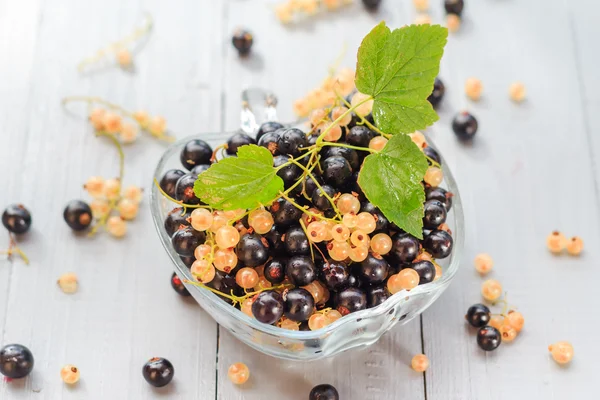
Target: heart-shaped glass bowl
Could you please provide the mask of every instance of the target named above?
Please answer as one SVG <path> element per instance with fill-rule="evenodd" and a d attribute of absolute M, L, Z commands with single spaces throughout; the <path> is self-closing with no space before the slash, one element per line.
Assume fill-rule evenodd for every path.
<path fill-rule="evenodd" d="M 350 314 L 319 330 L 313 331 L 292 331 L 259 322 L 227 303 L 210 291 L 197 286 L 186 284 L 187 289 L 198 303 L 222 326 L 243 342 L 255 349 L 271 356 L 293 360 L 313 360 L 330 357 L 349 349 L 371 345 L 375 342 L 387 331 L 398 325 L 405 324 L 428 308 L 446 289 L 454 277 L 458 269 L 464 238 L 464 222 L 462 206 L 456 183 L 448 167 L 443 162 L 444 182 L 441 186 L 454 194 L 452 207 L 446 222 L 452 231 L 454 242 L 453 252 L 448 258 L 437 261 L 443 269 L 442 277 L 436 281 L 419 286 L 413 290 L 396 293 L 379 306 Z M 161 194 L 157 187 L 153 183 L 150 198 L 153 220 L 161 242 L 174 265 L 175 271 L 181 279 L 193 280 L 191 273 L 172 246 L 170 237 L 163 226 L 167 214 L 178 205 L 170 201 Z M 165 171 L 175 168 L 181 169 L 179 157 L 182 148 L 191 139 L 203 139 L 214 147 L 227 140 L 228 134 L 221 134 L 202 134 L 185 138 L 171 145 L 165 152 L 158 163 L 154 176 L 159 182 Z"/>

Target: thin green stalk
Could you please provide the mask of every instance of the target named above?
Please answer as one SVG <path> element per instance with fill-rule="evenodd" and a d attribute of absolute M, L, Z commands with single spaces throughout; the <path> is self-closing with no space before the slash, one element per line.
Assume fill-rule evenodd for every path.
<path fill-rule="evenodd" d="M 119 180 L 122 185 L 124 173 L 124 158 L 125 156 L 121 145 L 115 136 L 108 133 L 104 131 L 98 131 L 97 133 L 96 131 L 96 136 L 101 137 L 106 137 L 110 139 L 116 147 L 118 151 L 120 160 L 119 161 Z"/>
<path fill-rule="evenodd" d="M 318 189 L 320 189 L 323 195 L 328 199 L 337 215 L 341 220 L 341 216 L 340 213 L 335 204 L 334 200 L 324 191 L 322 187 L 312 173 L 306 167 L 299 163 L 293 160 L 291 160 L 292 163 L 296 165 L 300 168 L 304 170 L 313 180 Z"/>
<path fill-rule="evenodd" d="M 347 111 L 342 114 L 335 120 L 321 133 L 317 139 L 316 144 L 318 148 L 322 146 L 322 141 L 323 143 L 324 138 L 334 125 L 338 123 L 342 120 L 348 115 L 352 113 L 356 108 L 369 101 L 373 100 L 373 96 L 370 96 L 358 103 L 354 106 L 350 107 Z"/>
<path fill-rule="evenodd" d="M 343 147 L 360 151 L 367 151 L 372 153 L 376 153 L 379 151 L 370 148 L 348 145 L 343 143 L 331 142 L 325 142 L 324 141 L 323 146 Z"/>

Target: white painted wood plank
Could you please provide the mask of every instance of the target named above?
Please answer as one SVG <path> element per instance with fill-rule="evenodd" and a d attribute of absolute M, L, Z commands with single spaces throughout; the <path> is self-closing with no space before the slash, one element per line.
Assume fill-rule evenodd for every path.
<path fill-rule="evenodd" d="M 36 367 L 32 377 L 22 383 L 0 384 L 0 397 L 12 399 L 150 398 L 161 397 L 182 399 L 214 397 L 215 381 L 216 323 L 194 303 L 182 300 L 170 287 L 169 280 L 172 268 L 154 233 L 147 201 L 143 206 L 127 237 L 119 241 L 102 234 L 94 239 L 73 236 L 62 220 L 62 209 L 69 199 L 85 196 L 80 186 L 89 175 L 101 174 L 109 177 L 118 174 L 117 154 L 110 144 L 94 137 L 84 118 L 73 118 L 60 108 L 60 98 L 72 94 L 98 95 L 130 108 L 146 107 L 149 112 L 166 116 L 172 130 L 182 136 L 200 131 L 213 131 L 219 128 L 220 85 L 198 86 L 195 81 L 220 82 L 220 48 L 213 46 L 211 32 L 221 30 L 221 5 L 190 2 L 184 7 L 175 7 L 159 1 L 149 1 L 137 6 L 116 1 L 100 2 L 72 2 L 64 7 L 45 6 L 36 44 L 36 53 L 28 59 L 25 45 L 7 31 L 0 47 L 8 47 L 8 54 L 23 52 L 23 66 L 15 92 L 31 93 L 28 98 L 23 97 L 20 114 L 4 107 L 0 112 L 12 138 L 5 150 L 15 155 L 3 157 L 4 176 L 10 176 L 12 190 L 6 202 L 17 196 L 32 210 L 35 225 L 26 247 L 32 260 L 32 266 L 14 265 L 4 330 L 4 342 L 19 342 L 30 346 L 36 358 Z M 146 10 L 155 16 L 156 29 L 147 46 L 136 59 L 137 74 L 132 75 L 115 68 L 90 76 L 79 76 L 75 68 L 80 59 L 111 41 L 129 32 Z M 165 147 L 146 137 L 127 149 L 125 183 L 149 187 L 154 166 Z M 142 379 L 141 368 L 146 359 L 156 355 L 170 358 L 176 370 L 174 383 L 163 389 L 155 390 Z M 54 284 L 58 276 L 67 271 L 77 271 L 81 285 L 80 292 L 71 297 L 61 293 Z M 77 364 L 82 372 L 82 380 L 76 388 L 66 388 L 60 380 L 59 371 L 64 363 Z M 36 13 L 9 11 L 6 16 L 18 25 L 31 24 L 33 32 L 38 19 Z M 31 389 L 42 389 L 38 395 Z"/>
<path fill-rule="evenodd" d="M 599 303 L 591 295 L 600 276 L 593 262 L 599 254 L 598 210 L 581 109 L 573 42 L 569 27 L 567 2 L 471 2 L 466 5 L 464 30 L 450 40 L 443 63 L 442 75 L 448 89 L 440 121 L 431 131 L 454 171 L 463 197 L 467 226 L 467 241 L 462 269 L 448 292 L 424 316 L 425 348 L 431 359 L 431 367 L 427 374 L 428 399 L 470 399 L 551 398 L 590 397 L 595 374 L 593 365 L 599 354 L 590 320 Z M 508 295 L 509 302 L 520 309 L 526 317 L 525 331 L 513 343 L 503 345 L 496 352 L 485 355 L 477 347 L 473 331 L 467 328 L 463 318 L 468 307 L 481 300 L 479 293 L 481 281 L 472 267 L 472 259 L 478 252 L 490 252 L 497 264 L 491 277 L 501 280 Z M 545 236 L 556 228 L 568 235 L 580 235 L 590 244 L 581 258 L 554 257 L 545 249 Z M 478 137 L 472 146 L 461 146 L 451 132 L 450 125 L 454 113 L 465 107 L 471 109 L 481 122 Z M 573 364 L 566 368 L 559 368 L 548 355 L 547 346 L 557 340 L 572 340 L 576 354 Z M 472 104 L 465 99 L 463 92 L 464 80 L 470 76 L 481 77 L 485 89 L 482 103 Z M 525 82 L 529 93 L 527 102 L 518 107 L 507 99 L 508 84 L 517 80 Z"/>

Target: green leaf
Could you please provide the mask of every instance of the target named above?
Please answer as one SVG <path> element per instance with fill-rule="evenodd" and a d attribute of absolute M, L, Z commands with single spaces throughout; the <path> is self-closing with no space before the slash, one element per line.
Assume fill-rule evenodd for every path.
<path fill-rule="evenodd" d="M 428 166 L 425 156 L 406 134 L 393 136 L 381 152 L 372 154 L 366 157 L 359 174 L 358 182 L 368 200 L 380 209 L 388 219 L 407 232 L 418 238 L 422 239 L 422 221 L 424 214 L 423 204 L 425 200 L 424 188 L 421 183 Z"/>
<path fill-rule="evenodd" d="M 374 97 L 373 116 L 378 128 L 391 134 L 412 132 L 423 129 L 437 121 L 438 116 L 426 98 L 431 94 L 435 78 L 438 74 L 440 62 L 447 39 L 447 29 L 437 25 L 412 25 L 391 31 L 382 21 L 364 38 L 358 51 L 356 74 L 356 87 L 362 93 Z"/>
<path fill-rule="evenodd" d="M 284 184 L 273 165 L 273 156 L 266 148 L 253 145 L 247 145 L 239 148 L 236 157 L 228 157 L 214 164 L 207 170 L 199 175 L 194 187 L 194 191 L 197 197 L 207 204 L 214 208 L 224 210 L 256 208 L 259 204 L 266 205 L 273 201 L 284 188 Z"/>

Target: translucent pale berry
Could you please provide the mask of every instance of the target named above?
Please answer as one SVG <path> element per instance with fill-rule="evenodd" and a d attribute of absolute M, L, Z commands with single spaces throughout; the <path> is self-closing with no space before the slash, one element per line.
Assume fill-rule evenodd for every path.
<path fill-rule="evenodd" d="M 228 218 L 228 220 L 233 222 L 239 220 L 244 215 L 246 211 L 243 209 L 234 209 L 236 210 L 232 210 L 224 211 L 223 215 Z"/>
<path fill-rule="evenodd" d="M 145 129 L 147 126 L 150 118 L 147 112 L 142 110 L 140 110 L 133 113 L 133 116 L 136 121 L 141 127 Z"/>
<path fill-rule="evenodd" d="M 342 134 L 342 130 L 339 124 L 331 124 L 325 129 L 327 132 L 324 137 L 324 140 L 330 142 L 335 142 L 337 141 L 341 138 Z"/>
<path fill-rule="evenodd" d="M 341 5 L 342 0 L 322 0 L 324 5 L 326 6 L 328 10 L 334 10 L 340 7 Z"/>
<path fill-rule="evenodd" d="M 345 215 L 349 213 L 357 214 L 359 212 L 361 205 L 359 200 L 353 195 L 348 193 L 343 193 L 337 200 L 336 205 L 341 214 Z"/>
<path fill-rule="evenodd" d="M 239 270 L 236 274 L 236 283 L 241 287 L 245 289 L 249 289 L 254 287 L 258 284 L 259 278 L 258 273 L 252 268 L 248 267 L 244 267 Z"/>
<path fill-rule="evenodd" d="M 315 304 L 320 304 L 324 303 L 325 294 L 326 288 L 317 280 L 314 281 L 308 285 L 301 287 L 310 292 L 313 297 Z"/>
<path fill-rule="evenodd" d="M 324 241 L 328 235 L 329 226 L 325 223 L 321 221 L 314 221 L 309 224 L 307 228 L 308 237 L 312 242 L 317 243 Z"/>
<path fill-rule="evenodd" d="M 353 96 L 351 100 L 351 105 L 354 107 L 360 103 L 362 103 L 359 107 L 354 108 L 354 112 L 358 115 L 364 117 L 371 113 L 373 106 L 374 101 L 373 99 L 366 101 L 369 96 L 361 93 L 357 91 Z"/>
<path fill-rule="evenodd" d="M 425 174 L 424 179 L 425 183 L 433 187 L 436 187 L 440 185 L 443 180 L 443 173 L 441 169 L 433 166 L 428 168 Z"/>
<path fill-rule="evenodd" d="M 409 135 L 412 141 L 421 149 L 425 148 L 427 145 L 426 139 L 424 135 L 420 132 L 419 131 L 415 131 Z"/>
<path fill-rule="evenodd" d="M 256 215 L 255 214 L 251 224 L 250 225 L 256 233 L 260 234 L 264 234 L 268 233 L 271 229 L 274 223 L 273 217 L 271 213 L 263 210 L 264 211 L 260 213 Z"/>
<path fill-rule="evenodd" d="M 198 281 L 204 283 L 209 283 L 214 279 L 215 275 L 215 268 L 211 263 L 204 259 L 194 261 L 191 267 L 190 271 L 193 277 Z"/>
<path fill-rule="evenodd" d="M 121 184 L 119 179 L 110 179 L 105 181 L 104 186 L 104 195 L 107 199 L 111 200 L 115 200 L 120 196 Z"/>
<path fill-rule="evenodd" d="M 567 252 L 571 255 L 578 256 L 583 250 L 584 245 L 583 241 L 580 237 L 574 236 L 576 237 L 573 237 L 569 240 L 568 241 L 566 245 Z"/>
<path fill-rule="evenodd" d="M 524 317 L 520 312 L 512 310 L 510 310 L 506 316 L 506 322 L 516 329 L 517 332 L 519 332 L 523 329 L 525 321 L 524 322 Z"/>
<path fill-rule="evenodd" d="M 429 7 L 429 1 L 427 0 L 413 0 L 413 3 L 417 11 L 426 11 Z"/>
<path fill-rule="evenodd" d="M 329 322 L 327 318 L 324 315 L 319 313 L 314 313 L 316 314 L 311 315 L 308 321 L 308 325 L 311 330 L 317 330 L 322 328 L 326 326 Z"/>
<path fill-rule="evenodd" d="M 337 261 L 342 261 L 348 258 L 350 250 L 350 245 L 346 242 L 342 242 L 332 241 L 328 246 L 329 250 L 329 254 L 331 258 Z"/>
<path fill-rule="evenodd" d="M 91 197 L 95 198 L 102 197 L 104 193 L 105 180 L 101 177 L 93 176 L 88 179 L 84 185 L 84 189 L 86 190 Z"/>
<path fill-rule="evenodd" d="M 91 202 L 90 207 L 92 211 L 92 214 L 94 218 L 99 219 L 105 217 L 110 211 L 110 207 L 108 201 L 101 199 L 96 199 Z"/>
<path fill-rule="evenodd" d="M 443 271 L 441 267 L 436 263 L 434 263 L 436 274 L 435 272 L 434 281 L 435 281 L 441 278 L 443 274 Z"/>
<path fill-rule="evenodd" d="M 109 233 L 110 234 L 115 237 L 122 237 L 126 234 L 127 230 L 127 226 L 125 221 L 119 216 L 113 216 L 107 219 L 106 228 Z"/>
<path fill-rule="evenodd" d="M 197 260 L 200 260 L 206 258 L 211 252 L 211 245 L 202 244 L 197 246 L 194 252 L 194 255 Z"/>
<path fill-rule="evenodd" d="M 71 273 L 66 273 L 60 276 L 57 282 L 58 285 L 63 292 L 68 294 L 72 294 L 76 292 L 78 288 L 78 279 L 75 273 L 69 272 Z"/>
<path fill-rule="evenodd" d="M 228 248 L 232 248 L 236 246 L 240 239 L 239 231 L 232 226 L 227 225 L 218 229 L 215 235 L 215 239 L 216 243 L 220 248 L 224 249 Z"/>
<path fill-rule="evenodd" d="M 518 333 L 515 328 L 510 325 L 511 324 L 506 323 L 506 318 L 503 323 L 500 327 L 499 330 L 501 334 L 502 338 L 502 342 L 511 342 L 516 338 Z"/>
<path fill-rule="evenodd" d="M 368 148 L 379 151 L 383 149 L 386 145 L 388 141 L 389 140 L 382 136 L 377 136 L 370 140 Z"/>
<path fill-rule="evenodd" d="M 323 221 L 325 224 L 327 228 L 326 231 L 326 235 L 324 241 L 330 241 L 333 239 L 332 232 L 333 227 L 335 224 L 336 223 L 330 220 L 326 220 L 328 221 Z"/>
<path fill-rule="evenodd" d="M 487 300 L 493 302 L 497 300 L 501 297 L 502 293 L 502 286 L 498 280 L 490 279 L 483 282 L 482 286 L 481 291 L 482 296 Z"/>
<path fill-rule="evenodd" d="M 336 120 L 349 110 L 347 108 L 343 106 L 337 106 L 339 107 L 334 107 L 332 111 L 332 120 Z M 341 126 L 347 126 L 351 121 L 352 117 L 350 113 L 349 113 L 337 122 Z"/>
<path fill-rule="evenodd" d="M 253 290 L 257 291 L 272 287 L 272 283 L 267 280 L 264 276 L 260 276 L 259 274 L 259 279 L 257 284 L 256 285 L 253 289 Z"/>
<path fill-rule="evenodd" d="M 92 110 L 89 116 L 90 121 L 94 127 L 94 129 L 99 131 L 104 129 L 104 117 L 106 113 L 106 109 L 97 108 Z"/>
<path fill-rule="evenodd" d="M 342 223 L 346 226 L 351 229 L 355 228 L 357 226 L 358 220 L 357 216 L 353 214 L 344 214 L 342 218 Z"/>
<path fill-rule="evenodd" d="M 330 324 L 336 321 L 341 318 L 342 318 L 342 314 L 339 311 L 335 310 L 331 310 L 327 312 L 326 311 L 325 315 L 329 323 Z"/>
<path fill-rule="evenodd" d="M 420 252 L 416 258 L 415 261 L 424 261 L 422 260 L 432 261 L 433 258 L 432 257 L 429 253 L 423 250 L 423 251 Z"/>
<path fill-rule="evenodd" d="M 347 241 L 350 236 L 350 232 L 349 228 L 342 224 L 338 224 L 334 225 L 331 233 L 334 241 L 345 242 Z"/>
<path fill-rule="evenodd" d="M 122 142 L 126 144 L 130 144 L 134 142 L 136 140 L 138 132 L 136 126 L 130 123 L 124 123 L 120 132 L 119 133 L 119 138 L 120 136 Z"/>
<path fill-rule="evenodd" d="M 367 257 L 369 253 L 369 249 L 368 246 L 363 245 L 359 245 L 361 246 L 352 247 L 349 253 L 349 256 L 352 261 L 356 262 L 360 262 L 364 261 Z"/>
<path fill-rule="evenodd" d="M 264 269 L 265 265 L 259 265 L 261 266 L 254 267 L 255 271 L 258 273 L 259 277 L 265 276 L 264 275 Z"/>
<path fill-rule="evenodd" d="M 358 230 L 353 231 L 350 237 L 350 240 L 353 245 L 358 247 L 359 246 L 364 246 L 368 247 L 370 243 L 370 239 L 367 233 L 360 229 L 356 229 Z"/>
<path fill-rule="evenodd" d="M 228 377 L 232 383 L 240 385 L 248 381 L 250 374 L 248 367 L 243 363 L 239 362 L 231 365 L 228 369 Z"/>
<path fill-rule="evenodd" d="M 132 55 L 130 51 L 126 49 L 122 48 L 117 51 L 116 55 L 116 59 L 118 63 L 120 66 L 125 68 L 131 66 L 132 62 Z"/>
<path fill-rule="evenodd" d="M 419 13 L 414 19 L 414 24 L 417 25 L 431 24 L 432 23 L 431 16 L 425 13 Z"/>
<path fill-rule="evenodd" d="M 378 233 L 371 238 L 370 245 L 372 250 L 376 253 L 383 255 L 387 254 L 391 250 L 392 246 L 392 240 L 388 234 L 382 233 Z"/>
<path fill-rule="evenodd" d="M 150 120 L 148 124 L 148 130 L 152 135 L 157 136 L 163 136 L 166 132 L 166 121 L 163 117 L 157 116 L 155 116 L 150 118 Z"/>
<path fill-rule="evenodd" d="M 411 365 L 412 369 L 418 372 L 424 372 L 428 369 L 429 365 L 429 360 L 427 356 L 423 354 L 418 354 L 413 357 L 411 361 Z"/>
<path fill-rule="evenodd" d="M 280 328 L 295 331 L 299 331 L 299 323 L 291 320 L 289 319 L 282 319 L 279 325 Z"/>
<path fill-rule="evenodd" d="M 465 86 L 465 93 L 470 99 L 475 101 L 480 99 L 483 88 L 482 81 L 474 77 L 466 79 Z"/>
<path fill-rule="evenodd" d="M 72 385 L 78 382 L 78 381 L 80 377 L 80 372 L 78 368 L 72 365 L 65 365 L 61 370 L 60 372 L 61 378 L 66 384 Z"/>
<path fill-rule="evenodd" d="M 310 106 L 306 99 L 297 99 L 293 104 L 293 110 L 295 114 L 299 117 L 306 117 L 308 114 L 310 110 Z M 276 10 L 277 10 L 282 6 L 287 6 L 287 4 L 279 4 Z M 291 20 L 291 16 L 290 14 L 290 18 Z"/>
<path fill-rule="evenodd" d="M 493 316 L 490 320 L 488 324 L 488 325 L 500 330 L 500 329 L 504 323 L 504 317 L 498 316 Z"/>
<path fill-rule="evenodd" d="M 118 133 L 122 127 L 122 117 L 115 113 L 108 111 L 104 115 L 103 121 L 104 129 L 107 133 L 114 134 Z"/>
<path fill-rule="evenodd" d="M 245 314 L 252 318 L 254 318 L 252 311 L 252 305 L 254 301 L 254 297 L 248 297 L 242 302 L 241 307 L 241 311 Z"/>
<path fill-rule="evenodd" d="M 367 212 L 362 212 L 357 215 L 357 228 L 368 234 L 372 233 L 376 228 L 376 221 L 375 216 Z"/>
<path fill-rule="evenodd" d="M 311 112 L 310 115 L 310 123 L 315 126 L 320 124 L 324 119 L 327 119 L 327 113 L 325 109 L 316 109 Z"/>
<path fill-rule="evenodd" d="M 209 210 L 202 208 L 196 208 L 191 212 L 190 219 L 191 225 L 195 230 L 200 231 L 205 231 L 210 228 L 213 224 L 214 218 L 212 214 Z"/>
<path fill-rule="evenodd" d="M 118 204 L 118 210 L 121 217 L 125 220 L 130 220 L 134 219 L 137 215 L 139 208 L 137 203 L 131 200 L 126 198 L 122 198 Z"/>
<path fill-rule="evenodd" d="M 458 15 L 451 13 L 446 16 L 446 26 L 449 32 L 455 33 L 456 32 L 460 29 L 461 23 L 461 19 Z"/>
<path fill-rule="evenodd" d="M 130 184 L 123 192 L 123 196 L 128 199 L 135 202 L 135 203 L 139 203 L 142 201 L 143 195 L 143 189 L 137 186 L 131 185 Z"/>
<path fill-rule="evenodd" d="M 549 250 L 554 253 L 560 253 L 565 249 L 567 244 L 567 240 L 565 236 L 561 233 L 557 231 L 553 231 L 546 239 L 546 243 Z"/>
<path fill-rule="evenodd" d="M 390 293 L 394 294 L 402 290 L 410 290 L 414 288 L 418 285 L 420 279 L 418 274 L 415 270 L 410 268 L 402 269 L 398 274 L 393 275 L 388 278 L 387 287 Z"/>
<path fill-rule="evenodd" d="M 526 89 L 523 83 L 519 82 L 513 82 L 509 87 L 509 95 L 512 101 L 519 103 L 520 102 L 524 101 L 526 97 Z"/>
<path fill-rule="evenodd" d="M 215 251 L 213 263 L 216 269 L 225 272 L 229 272 L 237 265 L 238 259 L 236 253 L 231 249 L 219 249 Z"/>
<path fill-rule="evenodd" d="M 474 260 L 474 264 L 476 271 L 483 275 L 489 273 L 492 269 L 494 264 L 493 260 L 490 255 L 485 253 L 481 253 L 476 256 Z"/>
<path fill-rule="evenodd" d="M 548 349 L 551 353 L 552 357 L 557 363 L 561 364 L 565 364 L 569 363 L 572 359 L 574 354 L 574 350 L 572 345 L 568 342 L 564 341 L 560 341 L 548 346 Z"/>

